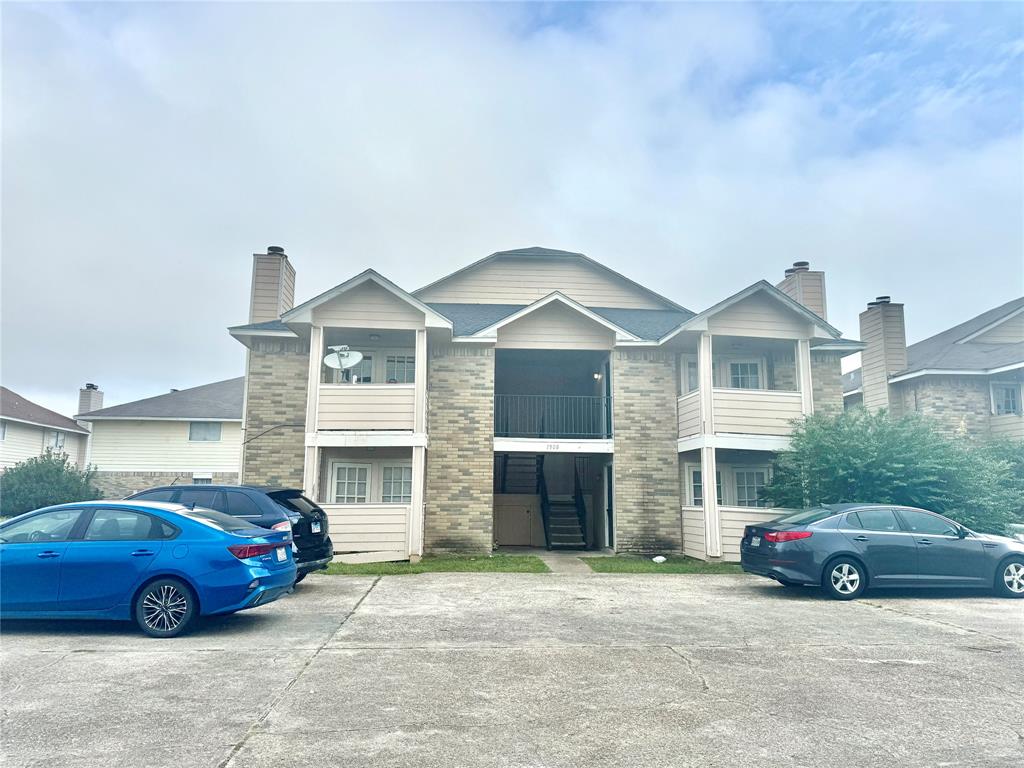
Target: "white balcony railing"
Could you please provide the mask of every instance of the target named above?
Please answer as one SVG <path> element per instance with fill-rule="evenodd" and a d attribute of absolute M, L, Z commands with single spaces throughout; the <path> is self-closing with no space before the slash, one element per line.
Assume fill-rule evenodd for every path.
<path fill-rule="evenodd" d="M 416 385 L 410 384 L 320 384 L 317 414 L 317 430 L 414 430 Z"/>
<path fill-rule="evenodd" d="M 410 506 L 403 504 L 342 504 L 322 503 L 321 507 L 328 514 L 329 530 L 335 552 L 401 552 L 405 554 L 409 553 L 409 524 Z"/>
<path fill-rule="evenodd" d="M 731 389 L 715 388 L 712 395 L 714 412 L 714 429 L 716 434 L 726 433 L 788 436 L 792 431 L 792 421 L 803 417 L 801 392 L 766 390 Z"/>

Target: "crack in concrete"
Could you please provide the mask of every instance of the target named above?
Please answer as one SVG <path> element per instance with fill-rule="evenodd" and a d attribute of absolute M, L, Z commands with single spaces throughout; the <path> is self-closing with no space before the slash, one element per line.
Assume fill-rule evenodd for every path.
<path fill-rule="evenodd" d="M 858 601 L 854 601 L 852 605 L 862 605 L 880 610 L 894 613 L 898 615 L 923 621 L 947 628 L 952 628 L 964 633 L 973 634 L 1003 643 L 1017 644 L 1014 640 L 978 630 L 960 626 L 952 622 L 913 613 L 893 606 L 881 604 L 862 599 Z"/>
<path fill-rule="evenodd" d="M 252 736 L 259 730 L 275 709 L 279 705 L 325 647 L 341 630 L 346 623 L 356 612 L 382 578 L 378 575 L 348 613 L 341 620 L 335 629 L 316 649 L 309 657 L 262 714 L 252 723 L 242 738 L 232 746 L 228 754 L 217 763 L 217 768 L 227 768 Z"/>
<path fill-rule="evenodd" d="M 696 669 L 695 662 L 678 648 L 673 646 L 665 646 L 671 652 L 682 659 L 691 674 L 700 680 L 702 687 L 702 692 L 707 693 L 711 690 L 710 686 L 705 676 Z"/>

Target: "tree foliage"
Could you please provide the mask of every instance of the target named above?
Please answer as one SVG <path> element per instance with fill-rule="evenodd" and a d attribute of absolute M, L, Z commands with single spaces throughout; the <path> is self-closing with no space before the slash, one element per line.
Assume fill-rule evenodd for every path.
<path fill-rule="evenodd" d="M 872 413 L 858 407 L 838 414 L 813 415 L 795 429 L 790 450 L 778 454 L 772 481 L 765 490 L 765 498 L 773 505 L 796 508 L 820 504 L 850 502 L 899 504 L 937 511 L 971 528 L 1003 534 L 1007 524 L 1024 522 L 1024 444 L 1004 442 L 974 442 L 964 437 L 948 438 L 939 433 L 927 419 L 914 415 L 893 419 L 884 411 Z"/>
<path fill-rule="evenodd" d="M 94 472 L 90 469 L 80 470 L 72 464 L 66 454 L 48 451 L 44 455 L 21 462 L 3 472 L 0 476 L 0 516 L 11 516 L 54 504 L 96 499 L 100 497 L 100 492 L 92 483 Z"/>

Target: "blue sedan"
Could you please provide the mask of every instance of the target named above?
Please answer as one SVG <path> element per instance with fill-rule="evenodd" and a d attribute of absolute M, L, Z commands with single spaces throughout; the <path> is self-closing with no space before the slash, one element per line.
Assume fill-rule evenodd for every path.
<path fill-rule="evenodd" d="M 144 633 L 154 637 L 172 637 L 184 633 L 198 616 L 230 613 L 269 603 L 287 593 L 296 581 L 296 567 L 292 557 L 290 532 L 261 529 L 237 518 L 211 510 L 157 502 L 101 501 L 59 505 L 27 513 L 0 524 L 0 618 L 61 618 L 135 620 Z"/>

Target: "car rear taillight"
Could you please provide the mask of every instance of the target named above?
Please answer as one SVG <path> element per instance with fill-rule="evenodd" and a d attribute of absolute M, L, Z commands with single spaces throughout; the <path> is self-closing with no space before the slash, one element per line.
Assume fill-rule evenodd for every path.
<path fill-rule="evenodd" d="M 776 543 L 800 540 L 809 538 L 813 535 L 811 531 L 771 531 L 766 533 L 764 537 L 766 541 Z"/>
<path fill-rule="evenodd" d="M 242 560 L 261 556 L 269 553 L 282 545 L 279 543 L 269 543 L 265 544 L 232 545 L 227 548 L 234 556 Z"/>
<path fill-rule="evenodd" d="M 291 531 L 291 523 L 288 521 L 282 521 L 278 523 L 271 526 L 271 530 L 278 531 Z"/>

